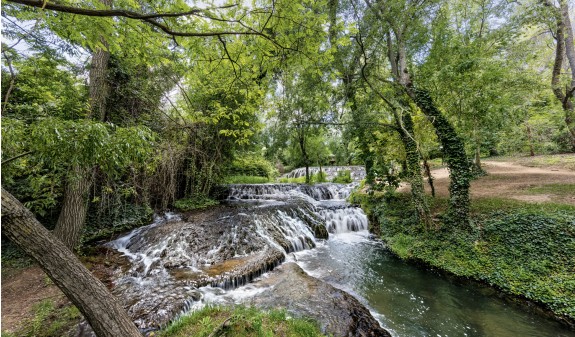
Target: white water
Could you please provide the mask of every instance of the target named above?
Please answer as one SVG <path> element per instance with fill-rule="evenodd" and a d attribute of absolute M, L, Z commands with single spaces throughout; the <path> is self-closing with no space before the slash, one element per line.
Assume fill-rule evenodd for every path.
<path fill-rule="evenodd" d="M 256 185 L 231 185 L 229 200 L 235 200 L 236 207 L 224 208 L 222 215 L 217 212 L 198 223 L 185 221 L 173 214 L 158 218 L 150 225 L 135 230 L 107 244 L 125 255 L 130 261 L 130 266 L 115 279 L 115 294 L 131 305 L 129 312 L 136 317 L 136 324 L 141 328 L 149 328 L 166 322 L 178 314 L 209 304 L 241 301 L 265 289 L 253 287 L 248 283 L 261 276 L 286 259 L 292 260 L 295 252 L 310 251 L 325 240 L 315 238 L 314 232 L 318 225 L 329 229 L 329 235 L 367 229 L 367 218 L 360 208 L 349 206 L 344 200 L 353 186 L 339 184 L 297 185 L 260 184 Z"/>

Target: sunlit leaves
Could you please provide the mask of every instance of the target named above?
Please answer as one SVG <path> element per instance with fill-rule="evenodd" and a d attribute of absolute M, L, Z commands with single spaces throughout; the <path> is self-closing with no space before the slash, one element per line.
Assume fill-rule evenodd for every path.
<path fill-rule="evenodd" d="M 154 134 L 148 129 L 142 126 L 125 128 L 116 127 L 112 125 L 85 120 L 74 121 L 55 118 L 46 118 L 30 125 L 27 131 L 29 136 L 25 138 L 25 148 L 32 151 L 31 155 L 55 169 L 61 169 L 63 165 L 69 168 L 77 166 L 84 167 L 90 167 L 97 165 L 105 172 L 112 175 L 117 174 L 130 165 L 143 164 L 153 153 Z M 12 138 L 11 131 L 16 132 L 20 129 L 12 127 L 3 130 L 3 142 Z M 11 125 L 16 123 L 7 123 Z"/>

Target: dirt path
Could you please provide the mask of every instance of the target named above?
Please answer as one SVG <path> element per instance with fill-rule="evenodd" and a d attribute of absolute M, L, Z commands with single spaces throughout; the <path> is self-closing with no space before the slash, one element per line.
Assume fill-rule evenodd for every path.
<path fill-rule="evenodd" d="M 483 161 L 483 168 L 487 171 L 488 175 L 475 180 L 471 184 L 471 198 L 492 197 L 506 198 L 530 202 L 555 202 L 575 205 L 575 187 L 571 193 L 567 192 L 556 193 L 557 188 L 552 188 L 558 186 L 575 185 L 575 171 L 553 168 L 540 168 L 523 166 L 509 162 L 489 161 Z M 436 192 L 438 196 L 448 197 L 449 173 L 446 168 L 432 170 Z M 425 190 L 430 191 L 427 184 Z"/>
<path fill-rule="evenodd" d="M 51 299 L 58 305 L 62 305 L 68 302 L 63 293 L 53 284 L 42 270 L 36 266 L 15 270 L 11 270 L 7 273 L 3 273 L 1 288 L 1 302 L 2 306 L 1 315 L 1 326 L 2 332 L 14 332 L 29 319 L 33 317 L 33 309 L 34 305 L 46 299 Z"/>

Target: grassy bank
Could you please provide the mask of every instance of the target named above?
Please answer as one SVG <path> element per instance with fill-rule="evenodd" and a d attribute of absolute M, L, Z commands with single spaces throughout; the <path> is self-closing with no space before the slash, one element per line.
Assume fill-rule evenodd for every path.
<path fill-rule="evenodd" d="M 233 308 L 225 307 L 206 307 L 201 310 L 194 312 L 190 315 L 184 316 L 156 335 L 163 337 L 175 337 L 194 336 L 201 337 L 227 335 L 225 336 L 264 337 L 315 337 L 323 336 L 320 331 L 316 323 L 308 320 L 290 318 L 285 311 L 271 310 L 273 311 L 262 311 L 254 308 L 238 307 Z"/>
<path fill-rule="evenodd" d="M 441 216 L 435 219 L 436 229 L 426 231 L 414 221 L 409 195 L 400 193 L 375 196 L 364 196 L 360 198 L 362 203 L 380 224 L 382 237 L 390 249 L 401 258 L 416 260 L 459 276 L 482 281 L 498 288 L 509 294 L 516 295 L 541 304 L 565 320 L 575 322 L 575 206 L 551 203 L 531 204 L 507 199 L 483 198 L 472 201 L 472 229 L 456 229 L 449 227 Z M 434 215 L 441 214 L 446 208 L 447 200 L 442 198 L 430 199 Z"/>

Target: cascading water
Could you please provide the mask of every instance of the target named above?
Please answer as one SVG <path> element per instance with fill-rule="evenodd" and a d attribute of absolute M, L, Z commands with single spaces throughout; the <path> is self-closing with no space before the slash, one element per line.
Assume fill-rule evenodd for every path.
<path fill-rule="evenodd" d="M 352 180 L 358 182 L 365 179 L 366 174 L 365 167 L 361 166 L 329 166 L 327 167 L 322 167 L 321 170 L 325 176 L 327 180 L 333 180 L 340 172 L 344 172 L 348 171 Z M 296 178 L 305 177 L 306 171 L 306 167 L 301 167 L 293 170 L 283 175 L 283 177 L 288 178 Z M 308 171 L 310 175 L 317 175 L 320 171 L 320 167 L 309 167 Z"/>
<path fill-rule="evenodd" d="M 310 186 L 291 184 L 260 184 L 256 185 L 230 185 L 228 199 L 231 205 L 218 207 L 203 213 L 202 219 L 165 217 L 148 226 L 137 229 L 107 245 L 124 254 L 130 261 L 130 265 L 118 274 L 114 282 L 114 293 L 129 303 L 129 311 L 138 326 L 143 329 L 160 326 L 187 309 L 204 296 L 198 288 L 207 286 L 229 289 L 244 285 L 283 262 L 290 253 L 315 248 L 317 239 L 326 239 L 330 233 L 367 229 L 367 219 L 360 208 L 348 206 L 342 198 L 349 194 L 350 187 L 342 184 L 321 184 Z"/>
<path fill-rule="evenodd" d="M 121 299 L 138 326 L 143 329 L 156 328 L 165 324 L 181 313 L 198 308 L 208 303 L 219 304 L 248 303 L 264 307 L 285 306 L 307 317 L 314 317 L 331 334 L 337 336 L 387 336 L 363 306 L 368 306 L 380 323 L 395 336 L 570 336 L 574 335 L 557 324 L 508 306 L 496 297 L 483 295 L 475 289 L 454 285 L 435 274 L 424 271 L 398 260 L 389 254 L 380 242 L 369 239 L 367 218 L 360 208 L 350 206 L 343 200 L 354 185 L 322 184 L 311 186 L 292 184 L 262 184 L 258 185 L 231 185 L 227 204 L 181 219 L 170 214 L 107 244 L 129 258 L 129 264 L 120 267 L 114 280 L 113 292 Z M 359 325 L 372 327 L 371 335 L 360 329 Z M 360 319 L 356 314 L 362 310 L 368 313 Z M 315 278 L 306 277 L 300 267 Z M 285 261 L 296 261 L 299 267 L 292 263 L 281 264 Z M 277 270 L 259 277 L 281 265 Z M 353 303 L 350 309 L 343 303 Z"/>

